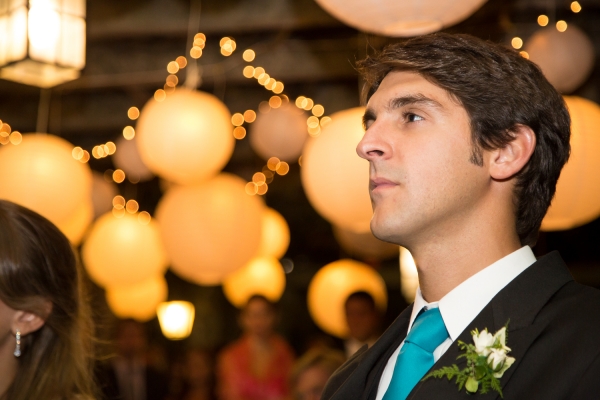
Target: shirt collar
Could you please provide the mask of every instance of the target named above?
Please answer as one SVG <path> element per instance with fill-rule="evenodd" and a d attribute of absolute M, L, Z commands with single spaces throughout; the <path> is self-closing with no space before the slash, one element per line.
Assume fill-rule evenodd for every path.
<path fill-rule="evenodd" d="M 468 325 L 492 299 L 502 289 L 522 272 L 537 260 L 529 246 L 524 246 L 499 260 L 467 279 L 447 294 L 438 302 L 427 303 L 424 299 L 419 287 L 417 291 L 408 330 L 410 330 L 415 319 L 423 308 L 428 309 L 439 307 L 443 319 L 451 339 L 455 341 Z"/>

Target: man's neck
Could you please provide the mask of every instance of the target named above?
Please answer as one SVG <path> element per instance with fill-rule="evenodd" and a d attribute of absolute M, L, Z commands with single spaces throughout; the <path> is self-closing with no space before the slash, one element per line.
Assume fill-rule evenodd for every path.
<path fill-rule="evenodd" d="M 508 227 L 497 226 L 494 230 L 488 226 L 481 229 L 470 229 L 462 231 L 456 231 L 447 237 L 438 237 L 428 243 L 410 249 L 417 265 L 419 276 L 419 283 L 424 299 L 429 302 L 438 301 L 448 293 L 467 279 L 507 255 L 522 247 L 516 233 Z"/>

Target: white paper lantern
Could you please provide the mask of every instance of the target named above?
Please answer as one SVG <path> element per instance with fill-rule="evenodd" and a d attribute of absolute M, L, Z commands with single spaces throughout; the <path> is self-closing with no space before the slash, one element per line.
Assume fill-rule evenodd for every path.
<path fill-rule="evenodd" d="M 116 185 L 113 183 L 106 180 L 103 175 L 97 172 L 93 172 L 92 189 L 93 217 L 96 218 L 103 214 L 112 210 L 113 206 L 112 202 L 114 198 L 119 193 Z"/>
<path fill-rule="evenodd" d="M 90 202 L 92 174 L 88 164 L 83 164 L 73 158 L 72 153 L 73 145 L 61 138 L 47 134 L 24 134 L 19 145 L 7 145 L 0 148 L 0 178 L 0 198 L 12 201 L 35 211 L 56 224 L 62 223 L 70 219 L 82 202 Z"/>
<path fill-rule="evenodd" d="M 81 203 L 68 219 L 58 222 L 57 226 L 69 240 L 73 246 L 78 246 L 81 242 L 94 218 L 94 210 L 92 201 L 88 200 Z"/>
<path fill-rule="evenodd" d="M 156 275 L 138 283 L 122 286 L 110 286 L 106 288 L 106 300 L 112 312 L 118 317 L 123 319 L 128 318 L 132 318 L 142 322 L 150 320 L 156 316 L 158 305 L 167 300 L 168 290 L 167 283 L 163 275 Z"/>
<path fill-rule="evenodd" d="M 415 299 L 417 289 L 419 285 L 418 271 L 413 257 L 409 250 L 400 246 L 399 251 L 400 273 L 401 292 L 407 303 L 412 303 Z"/>
<path fill-rule="evenodd" d="M 328 333 L 342 338 L 347 336 L 348 332 L 344 309 L 345 302 L 350 294 L 360 291 L 364 291 L 372 295 L 379 310 L 385 312 L 387 304 L 387 292 L 385 284 L 379 273 L 367 265 L 353 260 L 343 259 L 329 264 L 320 269 L 309 284 L 307 300 L 310 314 L 317 325 Z"/>
<path fill-rule="evenodd" d="M 555 196 L 541 226 L 541 230 L 548 231 L 571 229 L 590 222 L 600 216 L 600 159 L 598 155 L 600 151 L 600 106 L 594 102 L 575 96 L 564 96 L 571 118 L 571 154 L 569 160 L 561 172 L 557 185 Z"/>
<path fill-rule="evenodd" d="M 128 140 L 121 136 L 116 143 L 117 150 L 113 156 L 113 161 L 116 167 L 123 170 L 128 178 L 133 178 L 140 181 L 146 181 L 150 179 L 154 176 L 153 172 L 143 162 L 137 146 L 137 139 Z"/>
<path fill-rule="evenodd" d="M 349 25 L 360 30 L 386 36 L 404 37 L 421 35 L 437 31 L 462 21 L 471 15 L 484 4 L 486 0 L 341 0 L 316 0 L 319 5 L 336 18 Z"/>
<path fill-rule="evenodd" d="M 247 303 L 248 299 L 254 295 L 261 295 L 273 302 L 277 302 L 281 297 L 285 288 L 286 280 L 285 273 L 281 264 L 274 257 L 259 257 L 251 260 L 247 265 L 227 276 L 223 283 L 223 291 L 229 301 L 236 307 L 241 308 Z"/>
<path fill-rule="evenodd" d="M 245 193 L 245 182 L 235 175 L 222 173 L 210 180 L 196 186 L 175 186 L 168 190 L 159 203 L 156 214 L 166 249 L 172 261 L 171 269 L 181 277 L 197 284 L 210 285 L 220 284 L 225 276 L 248 263 L 257 253 L 261 238 L 263 204 L 260 196 L 251 196 Z"/>
<path fill-rule="evenodd" d="M 283 161 L 292 162 L 296 162 L 302 153 L 303 146 L 308 137 L 307 124 L 307 116 L 305 112 L 291 104 L 287 103 L 280 107 L 272 109 L 266 113 L 259 113 L 254 123 L 251 124 L 249 140 L 252 147 L 259 156 L 266 160 L 272 157 L 276 157 Z"/>
<path fill-rule="evenodd" d="M 153 220 L 147 223 L 140 221 L 137 215 L 126 213 L 119 218 L 109 212 L 98 219 L 92 227 L 82 247 L 82 257 L 84 265 L 92 280 L 102 287 L 131 285 L 164 273 L 168 264 L 168 258 L 163 246 L 157 223 Z"/>
<path fill-rule="evenodd" d="M 232 133 L 233 129 L 230 112 L 221 101 L 209 93 L 184 89 L 178 89 L 159 102 L 153 98 L 143 108 L 137 123 L 136 132 L 138 148 L 143 161 L 152 171 L 164 178 L 182 184 L 199 183 L 214 176 L 225 166 L 232 154 L 235 140 Z"/>
<path fill-rule="evenodd" d="M 560 32 L 554 27 L 542 28 L 526 41 L 525 50 L 529 55 L 529 59 L 539 66 L 550 83 L 559 91 L 563 93 L 570 93 L 579 87 L 589 76 L 593 68 L 595 56 L 593 44 L 586 34 L 574 25 L 570 24 L 565 32 Z"/>
<path fill-rule="evenodd" d="M 282 215 L 272 208 L 266 208 L 263 213 L 262 218 L 261 242 L 257 254 L 258 257 L 272 257 L 279 259 L 284 256 L 288 248 L 290 241 L 290 232 L 286 221 Z"/>
<path fill-rule="evenodd" d="M 312 206 L 327 220 L 334 225 L 356 232 L 368 232 L 370 228 L 370 221 L 372 217 L 372 208 L 368 190 L 369 178 L 369 165 L 368 161 L 359 157 L 356 152 L 356 147 L 365 134 L 361 123 L 365 108 L 359 107 L 335 113 L 331 116 L 332 121 L 323 128 L 322 132 L 319 136 L 309 138 L 304 149 L 301 173 L 302 183 L 307 196 Z"/>

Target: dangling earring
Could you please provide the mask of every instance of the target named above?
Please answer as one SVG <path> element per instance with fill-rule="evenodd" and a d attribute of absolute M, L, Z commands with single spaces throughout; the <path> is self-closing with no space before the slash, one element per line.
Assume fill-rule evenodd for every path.
<path fill-rule="evenodd" d="M 14 353 L 15 358 L 16 357 L 20 357 L 21 353 L 21 335 L 20 330 L 17 329 L 15 336 L 16 338 L 16 345 Z"/>

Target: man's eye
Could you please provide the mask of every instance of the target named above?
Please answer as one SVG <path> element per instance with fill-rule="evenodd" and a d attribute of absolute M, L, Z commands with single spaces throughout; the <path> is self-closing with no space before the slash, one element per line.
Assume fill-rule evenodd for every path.
<path fill-rule="evenodd" d="M 420 116 L 412 113 L 405 113 L 405 119 L 409 122 L 417 122 L 425 119 Z"/>

